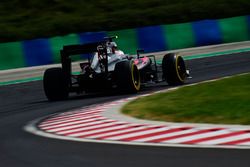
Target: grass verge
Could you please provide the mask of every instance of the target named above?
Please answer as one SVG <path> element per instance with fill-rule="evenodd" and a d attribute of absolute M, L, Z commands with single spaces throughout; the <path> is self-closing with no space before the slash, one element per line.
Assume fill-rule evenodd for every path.
<path fill-rule="evenodd" d="M 127 104 L 123 107 L 122 112 L 131 116 L 143 119 L 155 120 L 173 122 L 205 123 L 237 124 L 250 124 L 250 73 L 245 75 L 242 75 L 224 79 L 218 81 L 199 84 L 199 85 L 183 87 L 174 91 L 163 93 L 137 99 Z"/>

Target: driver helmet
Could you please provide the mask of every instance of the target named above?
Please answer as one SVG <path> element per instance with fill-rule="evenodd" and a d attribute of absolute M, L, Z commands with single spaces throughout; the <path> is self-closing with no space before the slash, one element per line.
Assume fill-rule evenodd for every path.
<path fill-rule="evenodd" d="M 115 42 L 111 42 L 110 41 L 109 46 L 111 48 L 113 55 L 117 49 L 117 44 Z"/>
<path fill-rule="evenodd" d="M 117 48 L 117 44 L 114 42 L 110 42 L 110 45 L 113 47 Z"/>
<path fill-rule="evenodd" d="M 115 42 L 111 42 L 112 46 L 112 51 L 114 54 L 117 49 L 117 44 Z"/>

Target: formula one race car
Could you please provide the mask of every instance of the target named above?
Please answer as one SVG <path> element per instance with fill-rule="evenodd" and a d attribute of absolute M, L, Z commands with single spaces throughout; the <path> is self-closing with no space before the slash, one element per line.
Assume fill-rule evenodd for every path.
<path fill-rule="evenodd" d="M 137 56 L 132 56 L 125 54 L 120 50 L 118 50 L 115 42 L 113 42 L 114 37 L 107 37 L 102 41 L 79 45 L 74 45 L 64 46 L 61 52 L 61 58 L 62 68 L 50 68 L 45 71 L 43 79 L 45 94 L 50 101 L 62 100 L 68 98 L 70 92 L 82 93 L 97 92 L 104 90 L 115 89 L 128 93 L 135 93 L 139 91 L 141 87 L 150 83 L 156 83 L 165 81 L 170 85 L 178 85 L 183 84 L 185 80 L 189 75 L 187 69 L 186 71 L 185 63 L 182 57 L 175 53 L 170 53 L 165 55 L 162 60 L 162 64 L 157 64 L 156 59 L 154 55 L 146 56 L 139 55 L 144 50 L 137 50 Z M 92 53 L 93 56 L 88 58 L 88 62 L 80 63 L 81 71 L 78 75 L 72 74 L 71 63 L 71 55 L 88 54 Z"/>

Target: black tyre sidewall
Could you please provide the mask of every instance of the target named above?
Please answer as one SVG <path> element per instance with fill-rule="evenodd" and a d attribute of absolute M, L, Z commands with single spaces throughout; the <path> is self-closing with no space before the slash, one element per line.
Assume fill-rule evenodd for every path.
<path fill-rule="evenodd" d="M 124 91 L 130 93 L 135 93 L 139 91 L 140 89 L 140 75 L 136 65 L 131 60 L 129 61 L 123 61 L 116 64 L 114 72 L 115 73 L 115 77 L 118 88 L 122 91 Z M 138 84 L 135 84 L 135 81 L 136 79 Z M 134 74 L 138 75 L 136 76 L 132 75 Z"/>
<path fill-rule="evenodd" d="M 179 85 L 184 83 L 186 77 L 184 72 L 180 73 L 178 70 L 178 63 L 180 63 L 182 67 L 180 68 L 184 69 L 183 71 L 187 70 L 186 69 L 184 61 L 182 57 L 174 53 L 168 53 L 170 54 L 166 54 L 163 58 L 162 63 L 163 79 L 165 79 L 169 85 Z"/>
<path fill-rule="evenodd" d="M 68 98 L 69 92 L 68 88 L 67 81 L 66 77 L 63 75 L 62 68 L 49 68 L 51 69 L 47 69 L 44 73 L 43 81 L 44 91 L 47 98 L 51 101 L 63 100 Z"/>

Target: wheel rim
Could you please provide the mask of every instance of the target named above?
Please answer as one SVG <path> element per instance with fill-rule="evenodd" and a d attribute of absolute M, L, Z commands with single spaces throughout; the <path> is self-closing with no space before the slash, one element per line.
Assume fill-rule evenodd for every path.
<path fill-rule="evenodd" d="M 140 78 L 139 71 L 133 63 L 132 68 L 132 78 L 133 84 L 136 90 L 138 91 L 140 88 Z"/>
<path fill-rule="evenodd" d="M 179 56 L 177 54 L 176 61 L 176 69 L 177 75 L 180 81 L 183 82 L 184 82 L 184 81 L 186 77 L 186 69 L 184 60 Z"/>

